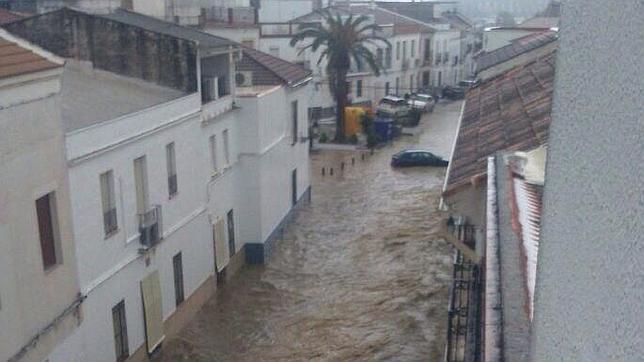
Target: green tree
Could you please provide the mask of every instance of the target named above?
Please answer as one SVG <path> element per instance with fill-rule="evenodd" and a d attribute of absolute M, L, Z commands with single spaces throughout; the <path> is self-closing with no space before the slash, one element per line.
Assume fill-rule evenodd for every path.
<path fill-rule="evenodd" d="M 360 68 L 365 62 L 376 76 L 380 75 L 381 66 L 372 52 L 366 45 L 376 45 L 380 42 L 390 46 L 388 40 L 378 35 L 380 28 L 377 24 L 369 23 L 370 18 L 364 15 L 355 16 L 351 14 L 343 18 L 338 11 L 334 15 L 328 8 L 316 12 L 322 19 L 322 26 L 305 25 L 291 38 L 290 45 L 294 46 L 301 42 L 308 42 L 308 44 L 300 50 L 299 54 L 310 48 L 314 52 L 321 48 L 321 52 L 317 62 L 318 66 L 325 59 L 327 60 L 326 71 L 329 81 L 331 92 L 335 99 L 336 105 L 336 142 L 345 142 L 344 125 L 344 109 L 348 104 L 347 74 L 351 66 L 352 61 Z"/>

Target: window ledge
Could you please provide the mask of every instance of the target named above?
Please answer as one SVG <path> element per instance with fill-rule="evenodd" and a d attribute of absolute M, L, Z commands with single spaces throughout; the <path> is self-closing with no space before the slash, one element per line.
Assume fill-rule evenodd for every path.
<path fill-rule="evenodd" d="M 118 233 L 120 230 L 121 229 L 117 228 L 109 232 L 104 235 L 104 240 L 108 240 L 109 239 Z"/>

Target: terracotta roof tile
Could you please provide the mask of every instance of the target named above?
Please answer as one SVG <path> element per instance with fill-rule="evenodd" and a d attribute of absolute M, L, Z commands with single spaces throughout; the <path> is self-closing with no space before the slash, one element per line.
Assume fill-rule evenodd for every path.
<path fill-rule="evenodd" d="M 17 44 L 0 37 L 0 78 L 15 76 L 54 68 L 61 66 L 32 51 Z"/>
<path fill-rule="evenodd" d="M 244 56 L 247 56 L 251 58 L 256 62 L 273 73 L 285 83 L 289 85 L 292 85 L 307 78 L 311 75 L 311 71 L 304 68 L 298 65 L 251 48 L 243 47 Z"/>
<path fill-rule="evenodd" d="M 460 189 L 470 183 L 471 178 L 486 171 L 486 158 L 499 151 L 512 151 L 533 149 L 547 142 L 552 100 L 555 50 L 545 56 L 507 71 L 478 85 L 467 92 L 464 109 L 454 151 L 452 157 L 445 191 L 446 195 Z"/>
<path fill-rule="evenodd" d="M 477 56 L 477 72 L 487 69 L 496 65 L 507 61 L 517 56 L 531 51 L 546 45 L 557 40 L 558 36 L 557 32 L 551 31 L 545 31 L 527 35 L 514 40 L 509 44 L 489 52 L 484 52 Z"/>

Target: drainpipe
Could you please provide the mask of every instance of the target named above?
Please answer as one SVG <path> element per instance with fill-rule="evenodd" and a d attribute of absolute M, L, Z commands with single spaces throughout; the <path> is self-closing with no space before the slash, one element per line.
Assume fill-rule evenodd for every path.
<path fill-rule="evenodd" d="M 487 181 L 486 240 L 485 269 L 485 289 L 484 324 L 484 341 L 485 339 L 483 361 L 488 362 L 502 361 L 503 329 L 502 302 L 500 272 L 500 255 L 498 233 L 498 211 L 496 185 L 496 166 L 495 157 L 488 157 Z"/>

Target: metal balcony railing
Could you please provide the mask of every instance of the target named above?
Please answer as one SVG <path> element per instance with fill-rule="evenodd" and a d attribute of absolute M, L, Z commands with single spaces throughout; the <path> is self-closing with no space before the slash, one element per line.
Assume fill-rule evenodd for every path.
<path fill-rule="evenodd" d="M 178 190 L 177 177 L 177 176 L 175 173 L 174 175 L 170 175 L 168 178 L 168 183 L 169 195 L 172 196 L 176 194 Z"/>
<path fill-rule="evenodd" d="M 161 219 L 162 215 L 161 205 L 154 205 L 146 212 L 137 214 L 140 236 L 140 243 L 146 248 L 150 248 L 156 245 L 160 240 L 162 236 L 162 224 Z"/>
<path fill-rule="evenodd" d="M 105 235 L 107 235 L 111 234 L 115 231 L 117 230 L 117 216 L 116 209 L 115 207 L 108 210 L 103 213 L 104 223 L 104 227 Z"/>

